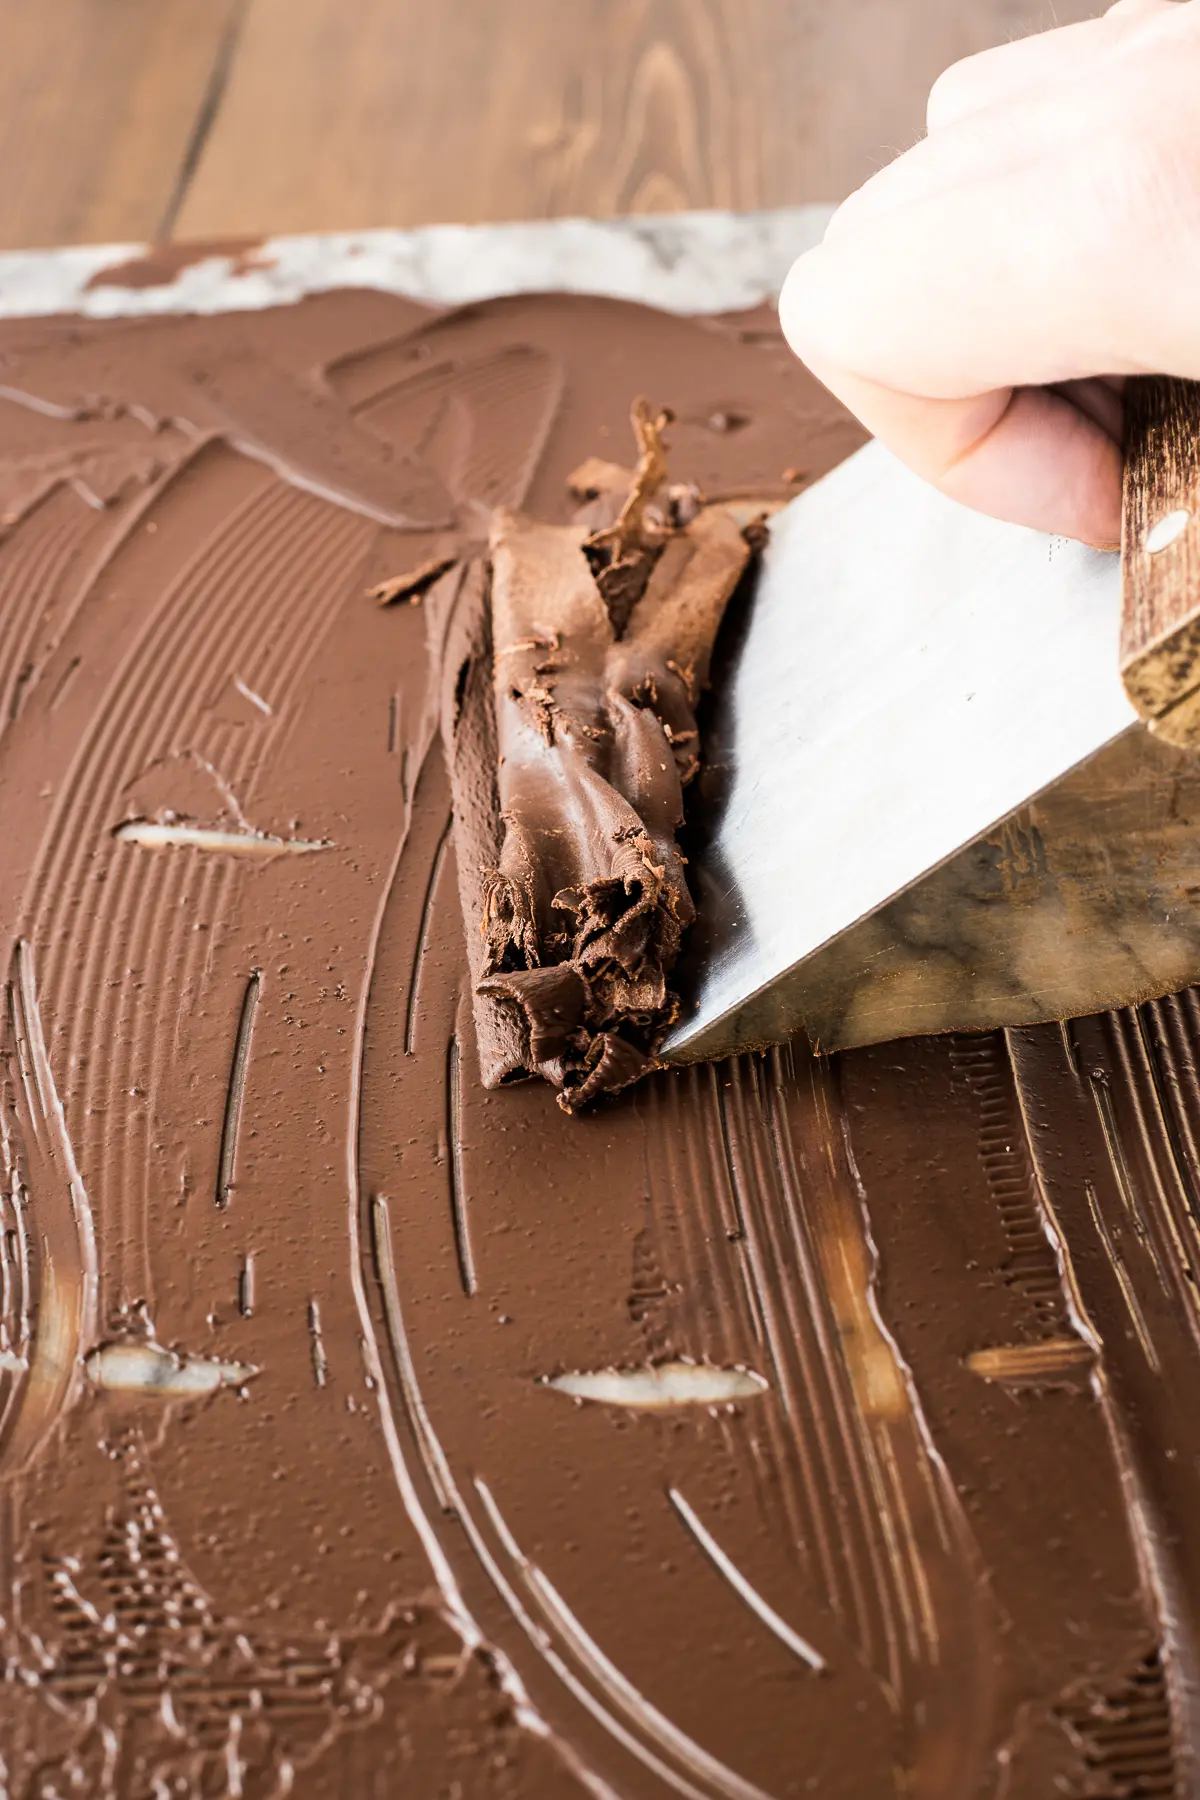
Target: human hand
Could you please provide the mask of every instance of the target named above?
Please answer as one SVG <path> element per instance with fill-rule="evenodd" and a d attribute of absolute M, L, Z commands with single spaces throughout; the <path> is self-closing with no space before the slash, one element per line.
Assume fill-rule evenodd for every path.
<path fill-rule="evenodd" d="M 952 497 L 995 516 L 1106 546 L 1120 541 L 1122 377 L 1139 371 L 1200 378 L 1200 5 L 1190 0 L 1122 0 L 1101 18 L 1017 41 L 964 60 L 942 74 L 929 96 L 927 137 L 867 182 L 837 210 L 823 243 L 795 263 L 779 301 L 782 326 L 795 353 L 904 461 Z"/>

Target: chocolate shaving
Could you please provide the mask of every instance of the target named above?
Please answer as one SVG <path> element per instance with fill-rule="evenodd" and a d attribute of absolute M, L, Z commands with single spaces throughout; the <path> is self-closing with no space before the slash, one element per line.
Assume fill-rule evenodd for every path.
<path fill-rule="evenodd" d="M 632 421 L 640 454 L 628 495 L 615 522 L 594 530 L 584 542 L 584 553 L 618 638 L 623 634 L 633 610 L 644 592 L 651 571 L 664 543 L 667 528 L 663 512 L 655 510 L 652 502 L 666 482 L 667 464 L 661 434 L 672 418 L 667 410 L 653 417 L 645 400 L 637 399 L 632 410 Z"/>
<path fill-rule="evenodd" d="M 367 590 L 367 597 L 373 599 L 381 606 L 388 606 L 403 601 L 417 605 L 435 582 L 452 568 L 457 559 L 455 554 L 431 557 L 403 575 L 386 579 Z"/>
<path fill-rule="evenodd" d="M 488 571 L 463 581 L 450 641 L 465 646 L 448 663 L 442 725 L 450 753 L 462 895 L 466 917 L 481 1065 L 487 1086 L 534 1074 L 552 1082 L 566 1111 L 630 1084 L 649 1069 L 679 1007 L 667 980 L 694 912 L 675 835 L 683 819 L 683 789 L 699 767 L 696 705 L 722 615 L 751 554 L 738 518 L 722 505 L 705 505 L 695 487 L 668 488 L 662 433 L 669 417 L 638 402 L 632 414 L 640 456 L 614 517 L 615 466 L 594 461 L 576 473 L 576 492 L 588 502 L 583 522 L 557 527 L 505 510 L 493 516 Z M 480 696 L 487 625 L 471 607 L 490 611 L 491 718 L 482 726 L 450 693 Z M 494 810 L 485 819 L 477 750 L 494 742 Z M 607 506 L 609 522 L 595 523 L 600 506 Z"/>

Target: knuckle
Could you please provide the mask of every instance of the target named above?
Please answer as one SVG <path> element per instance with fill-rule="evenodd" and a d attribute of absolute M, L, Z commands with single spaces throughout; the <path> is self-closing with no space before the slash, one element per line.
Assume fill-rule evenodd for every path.
<path fill-rule="evenodd" d="M 926 109 L 926 122 L 928 131 L 934 131 L 960 117 L 964 112 L 972 109 L 983 80 L 983 72 L 979 66 L 987 61 L 989 53 L 984 52 L 961 59 L 946 68 L 936 79 L 929 93 Z"/>

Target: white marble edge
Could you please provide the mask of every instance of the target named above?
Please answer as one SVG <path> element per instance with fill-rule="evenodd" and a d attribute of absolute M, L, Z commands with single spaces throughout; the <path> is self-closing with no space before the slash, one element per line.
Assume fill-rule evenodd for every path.
<path fill-rule="evenodd" d="M 455 225 L 277 236 L 241 252 L 207 255 L 188 265 L 169 283 L 148 287 L 90 284 L 98 277 L 151 252 L 138 242 L 0 253 L 0 319 L 70 314 L 96 319 L 262 309 L 340 287 L 372 288 L 435 304 L 461 304 L 521 292 L 552 291 L 598 294 L 692 314 L 738 310 L 776 297 L 793 258 L 821 240 L 833 206 L 812 204 L 758 212 L 705 211 L 604 220 L 570 218 L 503 224 Z"/>

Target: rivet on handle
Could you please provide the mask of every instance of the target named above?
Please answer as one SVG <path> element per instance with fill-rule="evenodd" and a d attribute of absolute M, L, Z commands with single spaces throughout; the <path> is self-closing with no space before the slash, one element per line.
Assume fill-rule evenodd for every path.
<path fill-rule="evenodd" d="M 1159 519 L 1149 530 L 1144 541 L 1144 550 L 1151 555 L 1159 553 L 1177 541 L 1189 524 L 1191 515 L 1187 509 L 1177 509 L 1169 512 Z"/>

